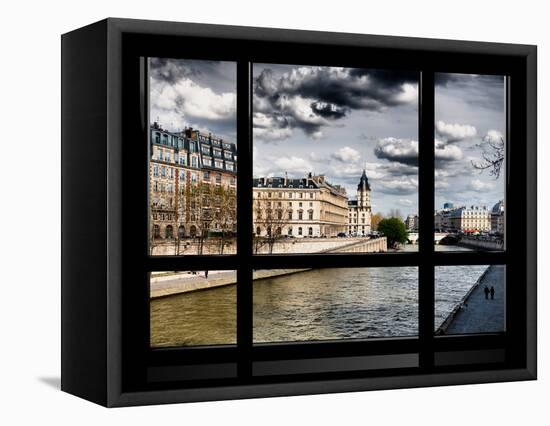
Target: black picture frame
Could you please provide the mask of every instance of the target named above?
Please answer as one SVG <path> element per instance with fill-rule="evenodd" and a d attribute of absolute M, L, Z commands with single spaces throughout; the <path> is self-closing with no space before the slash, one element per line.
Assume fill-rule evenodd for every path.
<path fill-rule="evenodd" d="M 62 36 L 62 390 L 106 406 L 120 406 L 460 384 L 536 379 L 536 46 L 211 25 L 109 18 Z M 420 77 L 419 142 L 419 170 L 420 250 L 414 253 L 346 254 L 252 255 L 252 209 L 240 207 L 252 205 L 251 66 L 253 62 L 377 67 L 418 71 Z M 148 134 L 146 57 L 156 57 L 230 60 L 237 62 L 237 131 L 239 147 L 238 192 L 238 254 L 219 256 L 149 257 L 147 243 Z M 432 215 L 421 212 L 434 212 L 434 72 L 454 72 L 508 75 L 508 83 L 506 215 L 507 246 L 504 252 L 435 253 Z M 415 266 L 419 268 L 419 337 L 252 345 L 252 269 L 315 267 L 328 267 Z M 151 350 L 148 343 L 149 275 L 151 271 L 182 269 L 237 269 L 237 345 L 225 347 L 197 347 Z M 434 268 L 438 265 L 463 265 L 468 264 L 506 264 L 506 332 L 501 334 L 434 336 Z"/>

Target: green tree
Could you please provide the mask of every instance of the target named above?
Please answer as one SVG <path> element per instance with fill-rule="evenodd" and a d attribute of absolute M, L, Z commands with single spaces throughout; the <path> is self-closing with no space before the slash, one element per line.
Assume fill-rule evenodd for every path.
<path fill-rule="evenodd" d="M 388 246 L 392 247 L 399 243 L 405 243 L 407 240 L 408 234 L 404 223 L 401 219 L 394 217 L 382 219 L 378 224 L 378 231 L 382 233 L 387 238 L 388 242 Z"/>

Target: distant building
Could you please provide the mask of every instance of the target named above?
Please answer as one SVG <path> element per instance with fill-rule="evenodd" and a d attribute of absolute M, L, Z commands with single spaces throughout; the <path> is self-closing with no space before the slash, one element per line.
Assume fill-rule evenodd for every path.
<path fill-rule="evenodd" d="M 371 231 L 371 218 L 372 214 L 371 205 L 371 190 L 365 170 L 363 170 L 357 189 L 357 199 L 348 201 L 348 219 L 347 230 L 349 234 L 364 236 L 368 235 Z"/>
<path fill-rule="evenodd" d="M 453 209 L 448 207 L 442 209 L 435 212 L 434 217 L 434 228 L 437 232 L 441 231 L 442 232 L 451 231 L 451 225 L 450 214 Z M 452 204 L 447 202 L 446 205 Z"/>
<path fill-rule="evenodd" d="M 491 212 L 491 232 L 503 235 L 504 233 L 505 216 L 504 213 L 504 202 L 502 199 L 493 206 Z"/>
<path fill-rule="evenodd" d="M 418 215 L 414 214 L 409 214 L 406 219 L 405 221 L 405 225 L 408 231 L 417 231 L 418 229 Z"/>
<path fill-rule="evenodd" d="M 453 231 L 470 232 L 481 232 L 479 231 L 487 232 L 491 230 L 491 218 L 490 213 L 486 206 L 472 206 L 468 207 L 463 207 L 455 208 L 449 211 L 449 217 L 450 225 L 449 230 Z"/>
<path fill-rule="evenodd" d="M 297 237 L 330 237 L 346 231 L 348 211 L 347 206 L 347 196 L 344 188 L 327 182 L 324 175 L 314 175 L 310 173 L 305 178 L 272 177 L 253 178 L 253 209 L 254 231 L 256 236 L 281 235 Z"/>
<path fill-rule="evenodd" d="M 454 204 L 451 202 L 446 202 L 445 204 L 444 202 L 443 209 L 449 210 L 454 208 Z"/>

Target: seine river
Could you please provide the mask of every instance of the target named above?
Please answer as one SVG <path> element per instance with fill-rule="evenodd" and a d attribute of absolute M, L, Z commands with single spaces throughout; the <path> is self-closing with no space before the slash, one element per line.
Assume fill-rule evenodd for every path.
<path fill-rule="evenodd" d="M 414 267 L 342 268 L 313 270 L 277 277 L 254 281 L 254 342 L 268 342 L 343 339 L 382 337 L 411 336 L 418 334 L 418 269 Z M 163 346 L 219 344 L 231 344 L 236 342 L 236 286 L 229 286 L 179 295 L 151 300 L 151 346 Z M 482 265 L 436 267 L 435 322 L 436 328 L 442 323 L 453 307 L 457 304 L 487 267 Z M 445 247 L 445 250 L 468 250 L 455 247 Z"/>

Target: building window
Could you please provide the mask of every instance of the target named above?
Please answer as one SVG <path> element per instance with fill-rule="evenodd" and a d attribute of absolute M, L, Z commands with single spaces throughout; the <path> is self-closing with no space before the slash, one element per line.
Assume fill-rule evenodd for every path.
<path fill-rule="evenodd" d="M 313 236 L 313 229 L 312 227 L 308 227 L 308 236 Z"/>
<path fill-rule="evenodd" d="M 301 237 L 302 233 L 302 227 L 298 227 L 298 235 L 300 235 Z"/>

